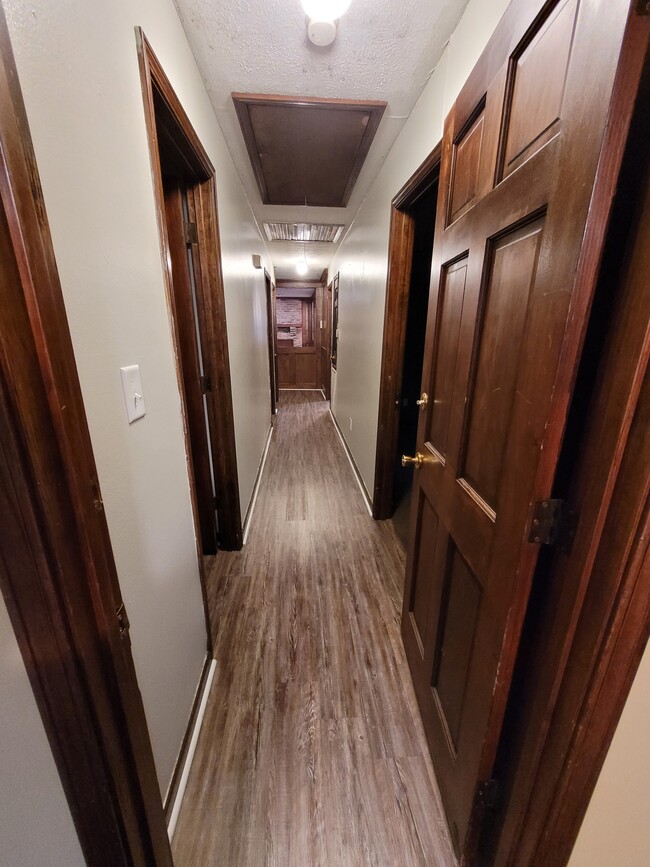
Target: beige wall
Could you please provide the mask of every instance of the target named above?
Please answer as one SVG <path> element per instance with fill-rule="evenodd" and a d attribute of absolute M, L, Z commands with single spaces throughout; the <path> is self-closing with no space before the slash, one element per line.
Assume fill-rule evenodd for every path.
<path fill-rule="evenodd" d="M 597 783 L 570 860 L 568 867 L 646 867 L 650 860 L 650 645 L 646 650 Z"/>
<path fill-rule="evenodd" d="M 428 83 L 371 187 L 357 216 L 329 269 L 330 279 L 340 271 L 339 334 L 337 371 L 333 378 L 333 409 L 369 492 L 373 493 L 381 357 L 391 200 L 441 138 L 445 116 L 508 4 L 508 0 L 470 0 L 465 12 Z"/>
<path fill-rule="evenodd" d="M 258 253 L 271 266 L 171 0 L 3 0 L 42 182 L 121 587 L 130 617 L 133 654 L 148 720 L 161 789 L 166 790 L 185 728 L 205 654 L 206 641 L 177 382 L 159 246 L 134 31 L 136 24 L 144 29 L 215 166 L 217 175 L 242 510 L 247 507 L 269 424 L 269 393 L 263 272 L 252 269 L 251 254 Z M 118 368 L 139 363 L 148 414 L 143 420 L 127 425 Z"/>
<path fill-rule="evenodd" d="M 4 602 L 0 594 L 0 864 L 4 867 L 27 867 L 31 865 L 42 867 L 83 867 L 84 861 L 63 790 Z"/>

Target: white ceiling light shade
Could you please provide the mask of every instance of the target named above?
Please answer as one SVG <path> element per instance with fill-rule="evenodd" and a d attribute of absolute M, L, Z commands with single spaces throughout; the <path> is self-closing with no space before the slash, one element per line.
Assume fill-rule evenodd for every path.
<path fill-rule="evenodd" d="M 301 0 L 302 6 L 308 16 L 313 20 L 319 22 L 333 22 L 346 12 L 350 5 L 351 0 Z"/>
<path fill-rule="evenodd" d="M 336 24 L 332 21 L 323 21 L 309 20 L 307 31 L 309 40 L 315 45 L 319 47 L 326 47 L 332 44 L 336 37 Z"/>
<path fill-rule="evenodd" d="M 308 272 L 308 266 L 306 260 L 299 260 L 296 264 L 296 273 L 300 276 L 305 276 Z"/>
<path fill-rule="evenodd" d="M 302 6 L 309 18 L 307 31 L 309 40 L 318 47 L 325 47 L 331 45 L 336 37 L 336 26 L 335 21 L 339 18 L 348 10 L 351 0 L 301 0 Z"/>

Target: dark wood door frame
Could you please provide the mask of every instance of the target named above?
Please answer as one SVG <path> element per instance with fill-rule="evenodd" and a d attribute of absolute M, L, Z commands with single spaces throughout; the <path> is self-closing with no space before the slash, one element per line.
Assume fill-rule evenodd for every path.
<path fill-rule="evenodd" d="M 373 497 L 373 517 L 379 520 L 391 518 L 393 506 L 394 469 L 399 430 L 399 399 L 403 370 L 413 251 L 415 222 L 410 212 L 417 201 L 436 181 L 439 175 L 441 154 L 441 142 L 432 151 L 392 200 L 388 258 L 388 268 L 383 335 L 374 490 Z"/>
<path fill-rule="evenodd" d="M 267 312 L 267 332 L 269 363 L 270 388 L 271 400 L 271 411 L 273 417 L 277 413 L 278 392 L 278 372 L 276 340 L 277 336 L 275 306 L 275 287 L 267 270 L 264 268 L 266 302 Z"/>
<path fill-rule="evenodd" d="M 4 14 L 0 9 L 0 234 L 2 269 L 0 297 L 0 583 L 87 864 L 92 866 L 173 865 L 150 741 L 131 654 L 127 619 L 120 593 L 40 183 Z"/>
<path fill-rule="evenodd" d="M 189 177 L 195 177 L 195 182 L 188 195 L 193 204 L 196 225 L 195 272 L 199 327 L 204 358 L 204 373 L 210 384 L 206 394 L 219 531 L 219 546 L 227 550 L 239 550 L 242 545 L 242 530 L 226 318 L 217 205 L 215 170 L 167 77 L 141 29 L 136 27 L 136 35 L 155 198 L 166 289 L 170 310 L 174 310 L 173 277 L 171 272 L 159 147 L 159 134 L 164 134 L 168 145 L 177 148 L 179 159 L 186 163 Z M 201 537 L 194 490 L 192 494 L 197 540 Z M 172 314 L 174 344 L 179 347 L 178 325 Z M 178 385 L 183 396 L 182 371 L 177 363 Z M 186 448 L 189 462 L 191 447 L 186 434 Z M 184 420 L 187 428 L 187 412 L 183 405 Z"/>
<path fill-rule="evenodd" d="M 332 313 L 332 283 L 326 285 L 324 282 L 322 289 L 322 302 L 321 306 L 323 326 L 321 330 L 321 381 L 323 393 L 327 401 L 331 401 L 331 356 L 332 352 L 331 341 Z"/>
<path fill-rule="evenodd" d="M 187 197 L 186 183 L 182 177 L 164 178 L 165 218 L 173 277 L 172 288 L 174 315 L 179 341 L 177 360 L 181 370 L 183 383 L 183 394 L 187 416 L 187 435 L 190 445 L 188 459 L 191 469 L 201 536 L 201 550 L 204 555 L 216 554 L 218 533 L 210 456 L 210 445 L 205 413 L 206 378 L 202 373 L 202 354 L 199 346 L 193 296 L 196 285 L 193 252 L 194 244 L 188 244 L 186 228 L 188 224 L 184 211 L 194 204 Z"/>

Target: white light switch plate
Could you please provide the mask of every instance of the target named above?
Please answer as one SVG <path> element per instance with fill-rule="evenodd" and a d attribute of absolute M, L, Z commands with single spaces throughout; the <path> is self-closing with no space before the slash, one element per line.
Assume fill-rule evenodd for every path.
<path fill-rule="evenodd" d="M 144 416 L 146 411 L 141 381 L 139 365 L 132 365 L 120 368 L 122 384 L 129 424 Z"/>

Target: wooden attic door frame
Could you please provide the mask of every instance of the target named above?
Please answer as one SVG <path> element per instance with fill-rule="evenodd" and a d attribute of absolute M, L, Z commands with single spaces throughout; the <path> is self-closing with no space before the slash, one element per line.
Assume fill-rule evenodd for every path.
<path fill-rule="evenodd" d="M 439 175 L 442 145 L 440 141 L 411 177 L 392 200 L 389 242 L 387 282 L 380 381 L 380 390 L 373 504 L 373 519 L 382 520 L 392 517 L 395 459 L 399 430 L 399 394 L 401 390 L 410 289 L 415 223 L 409 212 L 419 197 L 436 182 Z"/>
<path fill-rule="evenodd" d="M 4 14 L 0 7 L 0 235 L 2 270 L 0 289 L 0 583 L 86 861 L 91 867 L 171 867 L 172 859 L 150 741 L 131 654 L 127 620 L 119 588 L 40 183 Z"/>
<path fill-rule="evenodd" d="M 196 291 L 200 334 L 204 357 L 208 362 L 204 372 L 211 382 L 211 388 L 206 394 L 217 512 L 219 547 L 228 550 L 240 550 L 243 540 L 239 491 L 228 343 L 217 204 L 215 170 L 168 79 L 141 28 L 137 27 L 136 34 L 144 105 L 167 299 L 171 313 L 173 336 L 176 349 L 179 390 L 184 395 L 182 373 L 178 360 L 179 334 L 174 314 L 173 283 L 166 225 L 165 204 L 157 134 L 154 92 L 162 101 L 174 124 L 175 142 L 188 164 L 199 167 L 200 178 L 191 190 L 196 216 L 198 244 L 194 258 L 197 265 Z M 204 586 L 198 512 L 193 480 L 186 408 L 182 398 L 186 446 L 192 491 L 193 510 L 202 580 Z M 207 605 L 204 587 L 204 601 Z"/>

